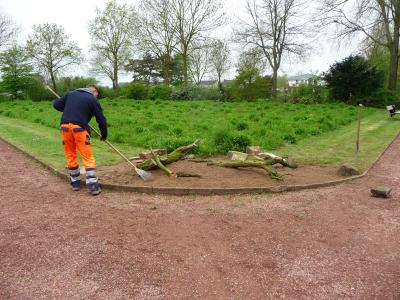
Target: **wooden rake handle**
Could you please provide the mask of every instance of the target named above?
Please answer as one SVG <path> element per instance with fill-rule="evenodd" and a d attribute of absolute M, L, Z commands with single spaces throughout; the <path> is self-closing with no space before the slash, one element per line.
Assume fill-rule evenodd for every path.
<path fill-rule="evenodd" d="M 103 141 L 105 142 L 118 154 L 134 167 L 136 170 L 136 166 L 123 154 L 110 142 L 107 139 Z M 101 134 L 94 128 L 89 124 L 90 129 L 94 131 L 100 138 L 101 136 Z"/>

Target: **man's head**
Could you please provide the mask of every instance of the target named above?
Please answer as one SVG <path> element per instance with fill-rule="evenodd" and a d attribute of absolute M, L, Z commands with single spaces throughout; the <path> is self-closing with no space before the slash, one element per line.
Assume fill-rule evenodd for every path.
<path fill-rule="evenodd" d="M 87 84 L 87 88 L 89 88 L 94 96 L 97 98 L 100 96 L 99 90 L 98 90 L 97 86 L 93 84 L 89 84 L 88 86 Z"/>

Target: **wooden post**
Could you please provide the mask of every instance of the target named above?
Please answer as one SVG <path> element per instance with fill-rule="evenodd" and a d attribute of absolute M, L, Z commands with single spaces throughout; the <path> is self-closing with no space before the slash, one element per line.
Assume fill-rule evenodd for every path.
<path fill-rule="evenodd" d="M 357 155 L 359 153 L 360 145 L 360 133 L 361 125 L 362 109 L 363 105 L 361 104 L 359 104 L 358 111 L 358 125 L 357 129 L 356 146 L 356 151 Z"/>

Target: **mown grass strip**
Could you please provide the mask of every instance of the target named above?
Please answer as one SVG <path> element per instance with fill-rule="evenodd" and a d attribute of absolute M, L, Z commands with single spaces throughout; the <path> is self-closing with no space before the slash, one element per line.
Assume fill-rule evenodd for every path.
<path fill-rule="evenodd" d="M 23 120 L 0 116 L 0 136 L 15 145 L 41 159 L 45 162 L 56 168 L 61 169 L 65 167 L 65 159 L 60 136 L 59 130 Z M 111 165 L 121 160 L 119 156 L 112 151 L 106 144 L 99 141 L 96 136 L 92 136 L 92 147 L 98 166 Z M 117 147 L 127 155 L 130 156 L 140 151 L 140 148 L 133 147 L 122 144 L 116 144 Z"/>
<path fill-rule="evenodd" d="M 352 164 L 364 172 L 375 160 L 378 156 L 393 139 L 399 131 L 400 123 L 400 118 L 389 118 L 384 110 L 379 110 L 362 119 L 360 139 L 360 150 L 358 154 L 356 152 L 356 139 L 357 121 L 336 130 L 303 140 L 294 145 L 286 145 L 278 149 L 278 152 L 285 156 L 288 156 L 300 163 L 307 164 L 327 166 L 335 166 L 345 162 Z"/>

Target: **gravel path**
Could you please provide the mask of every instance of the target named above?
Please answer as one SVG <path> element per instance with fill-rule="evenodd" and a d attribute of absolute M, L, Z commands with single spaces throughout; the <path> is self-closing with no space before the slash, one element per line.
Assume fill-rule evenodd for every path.
<path fill-rule="evenodd" d="M 114 192 L 106 191 L 97 197 L 89 196 L 86 191 L 70 192 L 68 184 L 39 167 L 0 141 L 0 299 L 328 299 L 400 299 L 400 160 L 400 138 L 397 139 L 367 176 L 353 182 L 333 187 L 279 194 L 219 196 L 192 196 L 184 197 Z M 388 199 L 372 198 L 369 193 L 370 188 L 382 184 L 393 187 L 392 197 Z"/>

